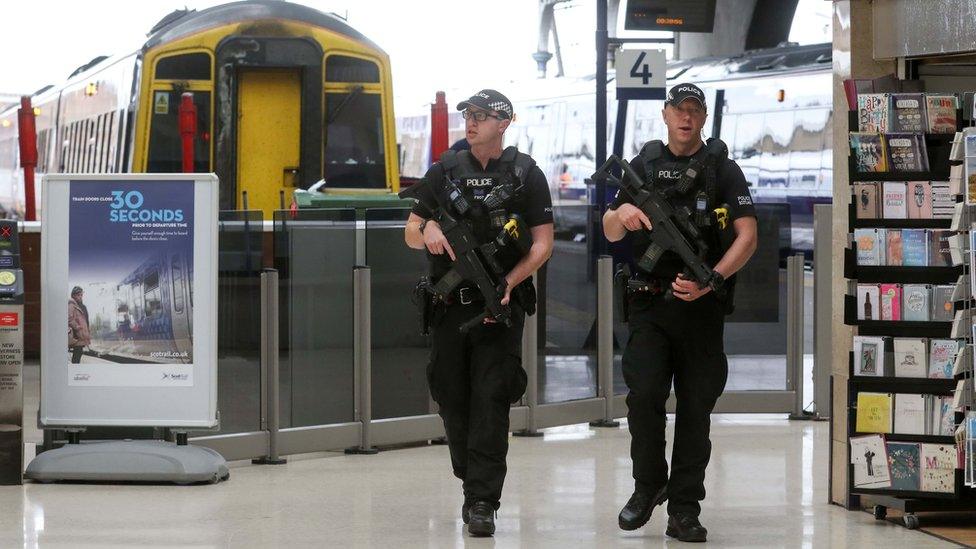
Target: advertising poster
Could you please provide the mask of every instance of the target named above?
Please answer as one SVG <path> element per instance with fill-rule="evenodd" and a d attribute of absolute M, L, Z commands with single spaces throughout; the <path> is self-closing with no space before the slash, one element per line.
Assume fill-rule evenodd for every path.
<path fill-rule="evenodd" d="M 194 181 L 170 181 L 166 182 L 75 180 L 70 182 L 68 213 L 68 300 L 66 304 L 68 341 L 65 358 L 68 362 L 69 386 L 127 386 L 140 387 L 193 386 L 194 358 L 193 333 Z"/>

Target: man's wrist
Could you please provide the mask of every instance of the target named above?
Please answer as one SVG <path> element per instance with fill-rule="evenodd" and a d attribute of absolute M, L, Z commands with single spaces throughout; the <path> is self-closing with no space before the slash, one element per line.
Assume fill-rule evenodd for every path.
<path fill-rule="evenodd" d="M 717 270 L 713 270 L 712 275 L 708 282 L 708 287 L 712 289 L 713 291 L 720 292 L 723 288 L 725 284 L 725 278 L 723 274 Z"/>
<path fill-rule="evenodd" d="M 426 226 L 430 220 L 428 219 L 423 219 L 420 223 L 418 228 L 421 235 L 422 237 Z"/>

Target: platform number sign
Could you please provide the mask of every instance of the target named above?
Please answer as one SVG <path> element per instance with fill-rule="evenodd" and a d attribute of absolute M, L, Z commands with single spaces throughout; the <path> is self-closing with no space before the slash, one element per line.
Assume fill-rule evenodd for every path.
<path fill-rule="evenodd" d="M 642 84 L 646 86 L 650 83 L 650 79 L 652 75 L 649 69 L 649 65 L 645 61 L 647 52 L 641 51 L 630 72 L 630 76 L 642 79 Z"/>
<path fill-rule="evenodd" d="M 666 94 L 666 59 L 664 50 L 618 50 L 616 54 L 616 93 L 618 99 L 641 100 L 665 99 Z"/>

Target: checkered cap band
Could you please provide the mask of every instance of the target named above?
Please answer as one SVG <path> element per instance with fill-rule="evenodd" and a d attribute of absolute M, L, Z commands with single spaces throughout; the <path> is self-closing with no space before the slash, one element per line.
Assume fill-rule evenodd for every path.
<path fill-rule="evenodd" d="M 468 106 L 472 106 L 491 111 L 496 111 L 504 118 L 512 119 L 514 115 L 514 110 L 511 101 L 501 93 L 494 90 L 486 89 L 480 91 L 457 105 L 457 110 L 465 110 Z"/>
<path fill-rule="evenodd" d="M 496 111 L 505 113 L 511 118 L 513 111 L 511 105 L 505 102 L 499 101 L 487 103 L 491 109 Z"/>

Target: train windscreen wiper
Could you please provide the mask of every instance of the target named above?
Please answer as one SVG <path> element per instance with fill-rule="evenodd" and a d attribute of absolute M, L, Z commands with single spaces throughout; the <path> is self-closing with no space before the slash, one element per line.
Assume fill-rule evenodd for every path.
<path fill-rule="evenodd" d="M 328 119 L 326 124 L 332 124 L 338 117 L 344 109 L 347 106 L 357 97 L 363 92 L 363 86 L 359 85 L 352 88 L 350 92 L 334 110 Z"/>

